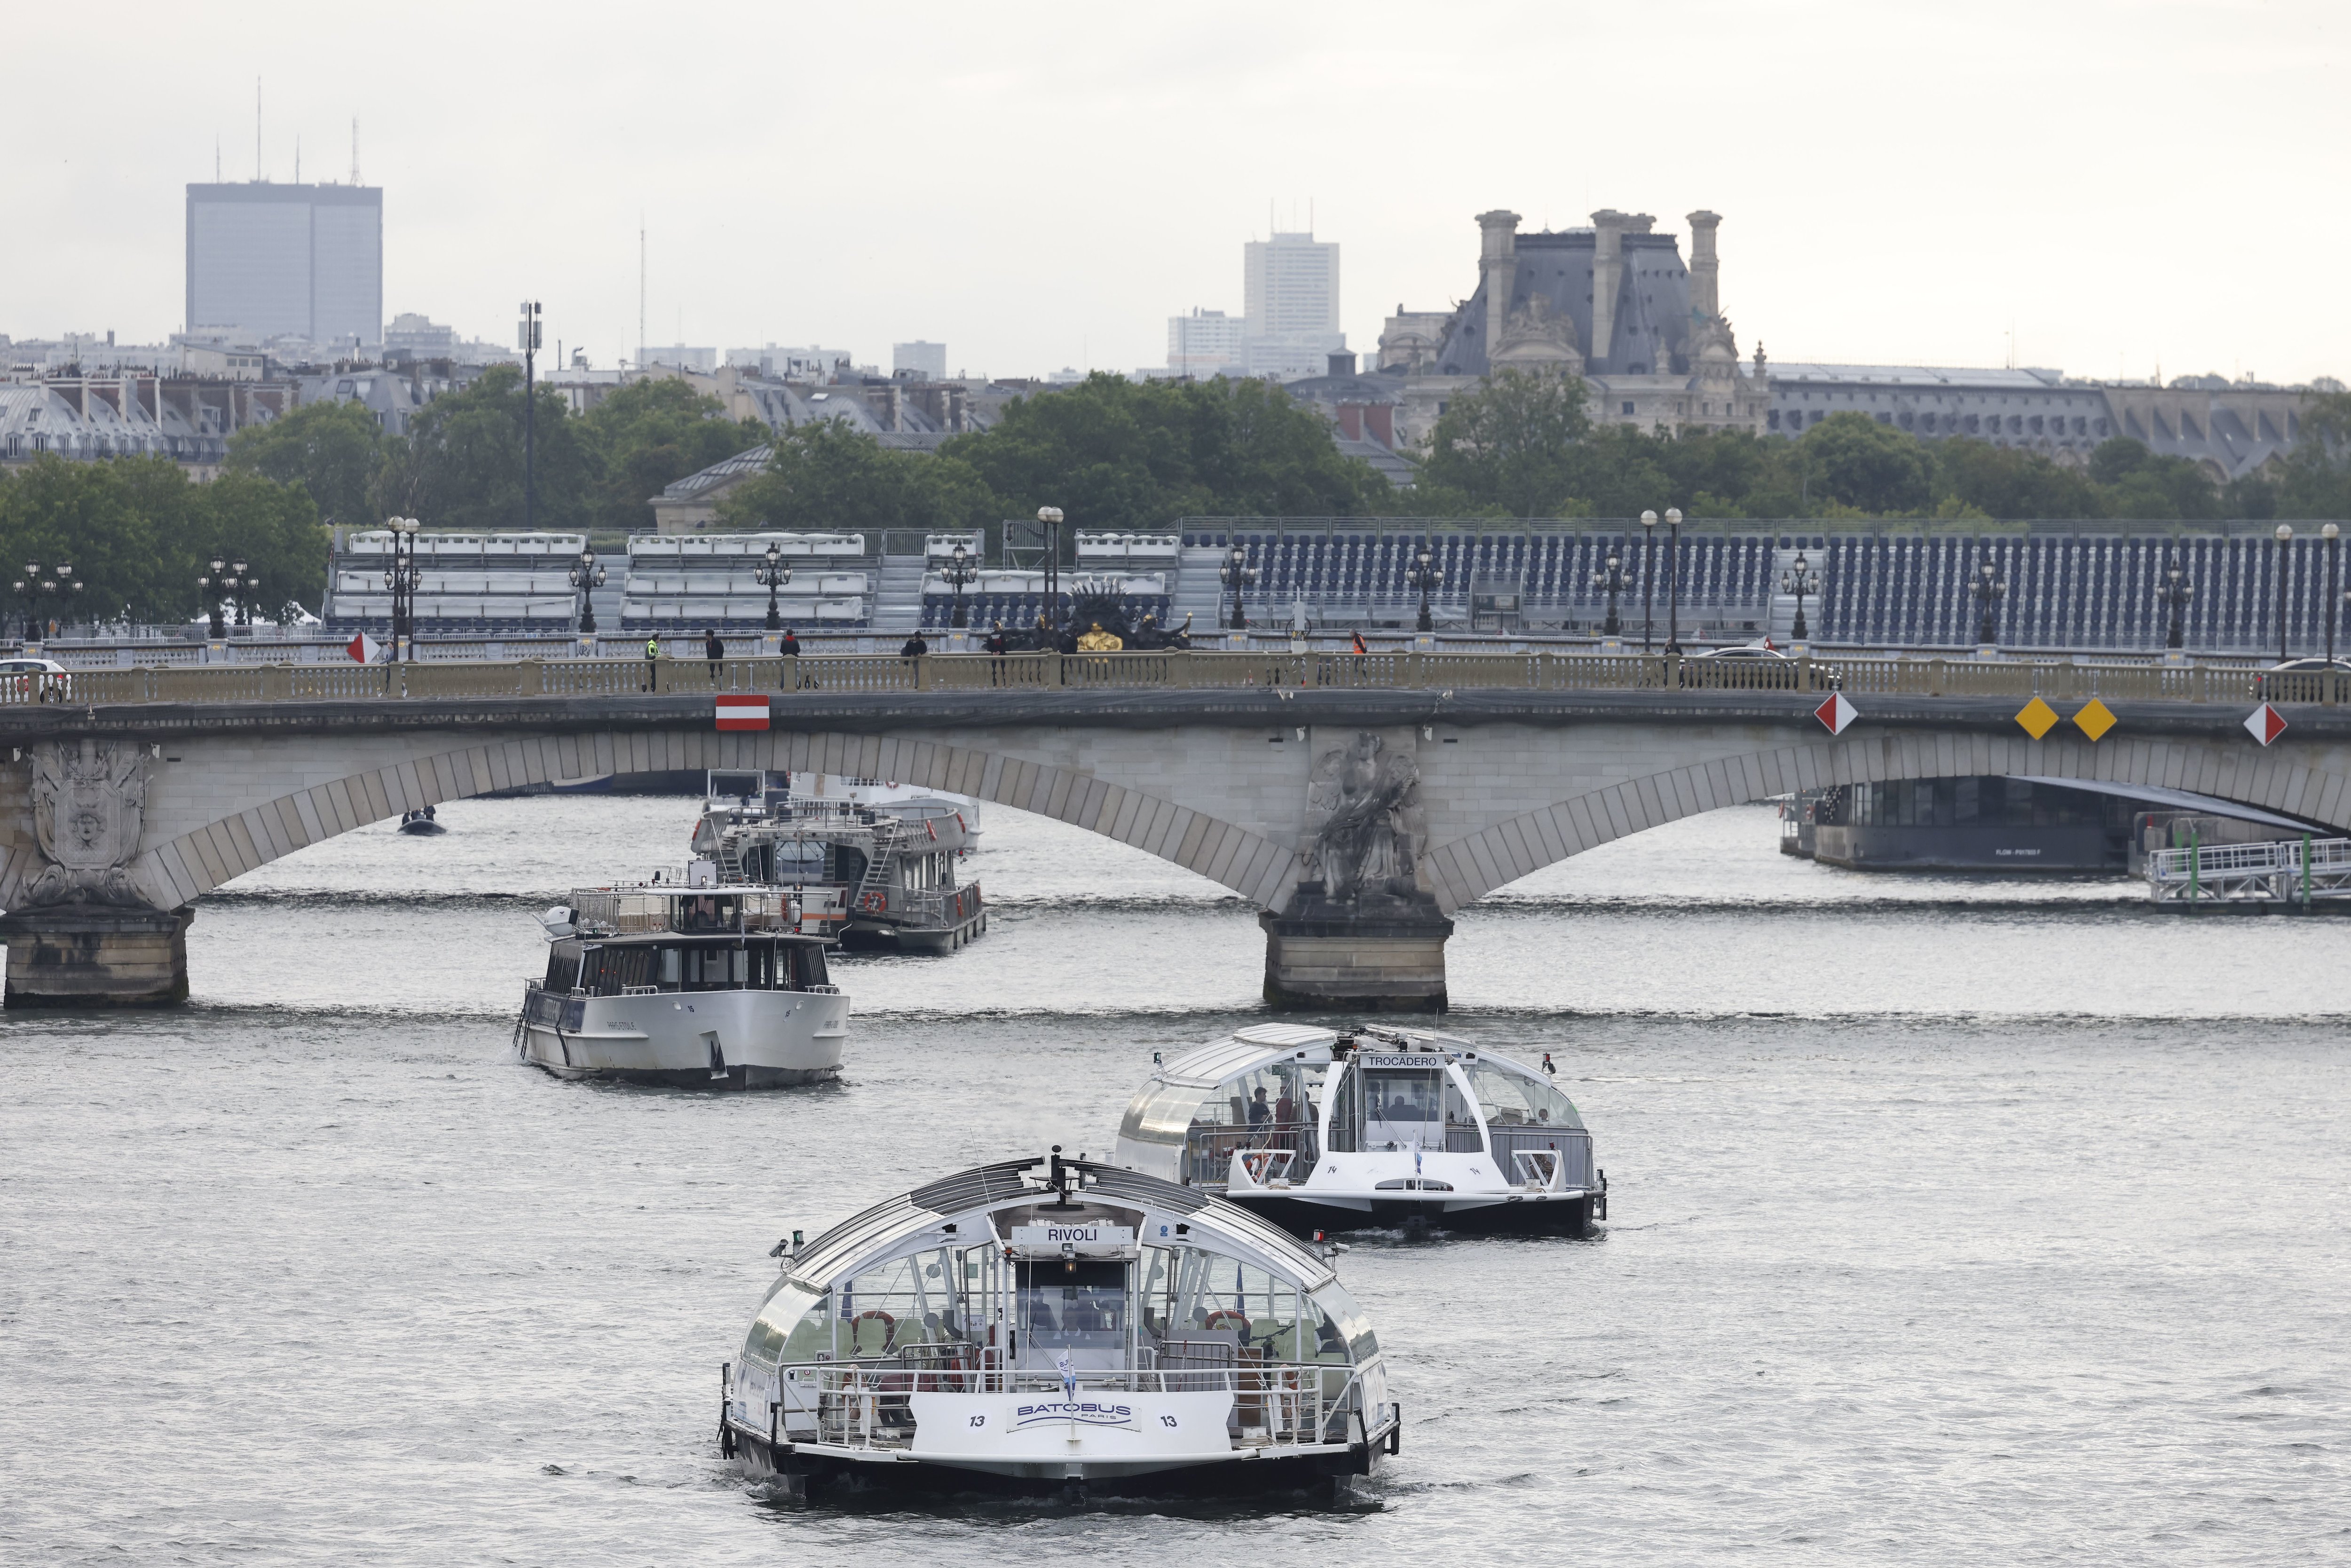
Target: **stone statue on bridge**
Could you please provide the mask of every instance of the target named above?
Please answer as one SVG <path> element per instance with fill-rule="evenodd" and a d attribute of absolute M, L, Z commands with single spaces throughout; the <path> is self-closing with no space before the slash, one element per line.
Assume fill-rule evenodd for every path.
<path fill-rule="evenodd" d="M 136 857 L 141 834 L 146 782 L 144 761 L 135 746 L 84 737 L 76 742 L 49 742 L 32 750 L 31 794 L 37 838 L 47 864 L 26 888 L 23 904 L 37 907 L 70 904 L 90 904 L 130 908 L 145 907 L 149 901 L 130 877 L 128 867 Z"/>
<path fill-rule="evenodd" d="M 1322 898 L 1338 903 L 1362 903 L 1365 897 L 1409 900 L 1417 893 L 1416 844 L 1420 835 L 1417 766 L 1412 757 L 1388 752 L 1381 737 L 1359 732 L 1345 747 L 1324 752 L 1315 762 L 1309 784 L 1310 809 L 1325 814 L 1305 857 L 1309 876 L 1320 879 Z"/>

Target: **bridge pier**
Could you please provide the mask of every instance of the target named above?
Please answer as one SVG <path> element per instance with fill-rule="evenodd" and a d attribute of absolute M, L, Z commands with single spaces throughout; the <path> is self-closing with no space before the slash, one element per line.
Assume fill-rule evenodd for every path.
<path fill-rule="evenodd" d="M 1263 995 L 1269 1005 L 1280 1010 L 1443 1012 L 1448 1008 L 1443 948 L 1454 927 L 1430 897 L 1372 899 L 1343 904 L 1325 897 L 1321 883 L 1302 883 L 1290 910 L 1259 916 L 1268 942 Z"/>
<path fill-rule="evenodd" d="M 191 906 L 170 911 L 88 904 L 61 904 L 15 912 L 0 917 L 0 938 L 7 946 L 5 1005 L 8 1008 L 44 1006 L 160 1007 L 184 1002 L 189 993 L 185 932 L 194 915 Z"/>

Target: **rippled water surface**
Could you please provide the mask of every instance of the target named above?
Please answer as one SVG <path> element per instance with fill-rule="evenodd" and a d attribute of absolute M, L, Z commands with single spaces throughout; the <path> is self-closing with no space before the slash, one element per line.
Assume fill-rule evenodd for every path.
<path fill-rule="evenodd" d="M 998 911 L 989 937 L 952 958 L 843 960 L 859 1019 L 839 1086 L 721 1099 L 558 1082 L 515 1063 L 508 1040 L 522 979 L 544 962 L 531 913 L 572 885 L 681 859 L 691 801 L 576 798 L 450 804 L 438 840 L 366 830 L 265 869 L 206 902 L 189 937 L 195 1004 L 168 1016 L 0 1019 L 0 1553 L 14 1563 L 946 1563 L 1155 1557 L 1219 1562 L 2294 1563 L 2351 1561 L 2351 1265 L 2340 920 L 2157 918 L 2130 883 L 1882 879 L 1782 859 L 1768 810 L 1721 811 L 1625 841 L 1533 877 L 1463 915 L 1449 954 L 1457 1029 L 1495 1047 L 1555 1052 L 1614 1184 L 1614 1221 L 1586 1242 L 1365 1240 L 1342 1270 L 1375 1317 L 1407 1421 L 1403 1449 L 1354 1511 L 939 1504 L 887 1511 L 786 1508 L 729 1476 L 714 1447 L 718 1376 L 773 1269 L 766 1248 L 945 1169 L 1061 1143 L 1100 1151 L 1151 1057 L 1253 1016 L 1263 952 L 1253 910 L 1187 873 L 1071 830 L 995 810 L 973 867 Z"/>

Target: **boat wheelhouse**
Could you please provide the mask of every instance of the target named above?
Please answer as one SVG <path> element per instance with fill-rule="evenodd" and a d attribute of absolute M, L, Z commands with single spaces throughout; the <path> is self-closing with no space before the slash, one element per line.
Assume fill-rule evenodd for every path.
<path fill-rule="evenodd" d="M 779 1476 L 796 1492 L 813 1483 L 894 1480 L 1040 1490 L 1114 1480 L 1122 1490 L 1233 1491 L 1346 1486 L 1396 1448 L 1399 1424 L 1373 1326 L 1330 1267 L 1335 1248 L 1308 1248 L 1249 1213 L 1183 1186 L 1059 1154 L 986 1166 L 931 1183 L 867 1210 L 805 1245 L 778 1245 L 785 1262 L 724 1378 L 721 1448 L 750 1474 Z"/>
<path fill-rule="evenodd" d="M 583 890 L 539 918 L 549 937 L 547 975 L 528 984 L 515 1040 L 521 1057 L 560 1077 L 616 1079 L 691 1087 L 760 1088 L 810 1082 L 838 1074 L 851 1001 L 831 980 L 826 963 L 828 939 L 801 933 L 799 909 L 783 891 L 654 884 Z"/>
<path fill-rule="evenodd" d="M 1266 1023 L 1245 1028 L 1159 1065 L 1126 1109 L 1113 1156 L 1121 1166 L 1228 1198 L 1300 1234 L 1419 1221 L 1459 1230 L 1581 1234 L 1606 1213 L 1606 1179 L 1594 1165 L 1592 1137 L 1576 1109 L 1542 1071 L 1455 1036 L 1387 1026 L 1343 1030 Z"/>
<path fill-rule="evenodd" d="M 929 953 L 953 952 L 986 932 L 987 913 L 977 883 L 957 882 L 957 861 L 974 839 L 959 799 L 890 789 L 891 795 L 818 795 L 795 792 L 792 774 L 760 769 L 710 770 L 703 814 L 694 831 L 691 875 L 725 886 L 742 884 L 787 889 L 799 900 L 805 929 L 835 936 L 846 946 Z"/>

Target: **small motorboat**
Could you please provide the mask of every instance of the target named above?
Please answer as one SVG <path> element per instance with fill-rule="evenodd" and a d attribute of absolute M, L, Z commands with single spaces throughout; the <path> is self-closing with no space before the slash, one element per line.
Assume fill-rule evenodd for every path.
<path fill-rule="evenodd" d="M 797 1231 L 775 1251 L 784 1260 L 736 1359 L 722 1370 L 721 1450 L 750 1475 L 777 1478 L 794 1495 L 838 1484 L 1067 1492 L 1109 1481 L 1122 1493 L 1313 1490 L 1337 1500 L 1398 1445 L 1400 1412 L 1388 1398 L 1381 1351 L 1371 1323 L 1332 1270 L 1336 1246 L 1306 1247 L 1243 1209 L 1171 1183 L 1060 1153 L 987 1166 L 935 1180 L 876 1206 L 803 1245 Z"/>
<path fill-rule="evenodd" d="M 434 806 L 427 805 L 403 812 L 397 831 L 404 834 L 418 835 L 437 835 L 446 832 L 445 827 L 438 823 Z"/>
<path fill-rule="evenodd" d="M 1160 1064 L 1127 1107 L 1113 1156 L 1119 1166 L 1221 1197 L 1309 1238 L 1323 1231 L 1421 1222 L 1462 1232 L 1581 1234 L 1607 1213 L 1607 1181 L 1594 1166 L 1592 1137 L 1572 1103 L 1541 1071 L 1452 1035 L 1383 1026 L 1340 1030 L 1267 1023 L 1250 1026 Z"/>
<path fill-rule="evenodd" d="M 697 1088 L 763 1088 L 816 1082 L 839 1073 L 852 999 L 828 978 L 827 938 L 801 934 L 799 911 L 783 892 L 630 884 L 580 892 L 538 917 L 550 941 L 546 976 L 528 982 L 514 1040 L 522 1059 L 566 1079 L 604 1079 Z"/>

